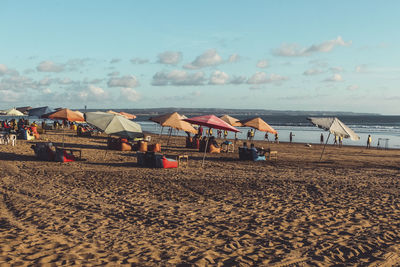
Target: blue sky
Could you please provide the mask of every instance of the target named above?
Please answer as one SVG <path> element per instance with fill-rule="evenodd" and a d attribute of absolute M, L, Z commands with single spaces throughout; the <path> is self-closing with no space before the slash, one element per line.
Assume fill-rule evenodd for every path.
<path fill-rule="evenodd" d="M 126 108 L 183 107 L 258 108 L 284 110 L 313 110 L 371 112 L 386 114 L 400 114 L 400 68 L 399 1 L 219 1 L 0 1 L 0 108 L 29 105 L 34 107 L 43 105 L 78 108 Z"/>

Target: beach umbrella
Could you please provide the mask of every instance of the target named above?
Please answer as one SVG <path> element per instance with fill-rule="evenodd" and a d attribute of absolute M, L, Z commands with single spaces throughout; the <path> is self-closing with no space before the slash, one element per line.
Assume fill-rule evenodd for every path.
<path fill-rule="evenodd" d="M 33 108 L 29 110 L 28 111 L 28 115 L 31 116 L 39 117 L 39 119 L 42 115 L 52 113 L 54 110 L 51 109 L 47 106 L 43 107 Z"/>
<path fill-rule="evenodd" d="M 6 110 L 2 111 L 2 114 L 6 116 L 26 116 L 26 115 L 14 108 L 13 108 Z"/>
<path fill-rule="evenodd" d="M 228 115 L 224 115 L 220 117 L 218 117 L 222 120 L 226 122 L 232 126 L 237 127 L 241 127 L 243 126 L 241 122 L 237 119 Z"/>
<path fill-rule="evenodd" d="M 56 120 L 65 120 L 75 122 L 83 122 L 85 121 L 83 116 L 69 109 L 65 108 L 64 109 L 60 109 L 55 111 L 51 113 L 42 115 L 43 118 L 46 118 Z M 64 142 L 65 130 L 63 126 L 63 128 L 63 148 L 64 146 Z"/>
<path fill-rule="evenodd" d="M 191 132 L 189 133 L 197 134 L 197 130 L 189 123 L 183 120 L 183 116 L 182 116 L 176 112 L 165 114 L 156 117 L 152 117 L 148 120 L 150 120 L 159 124 L 162 126 L 160 133 L 160 137 L 161 136 L 163 128 L 166 127 L 170 127 L 170 131 L 168 139 L 167 146 L 169 143 L 170 137 L 172 133 L 172 129 L 182 130 L 186 132 Z"/>
<path fill-rule="evenodd" d="M 136 119 L 137 116 L 136 115 L 124 112 L 119 112 L 119 114 L 120 114 L 126 118 L 131 120 Z"/>
<path fill-rule="evenodd" d="M 130 138 L 143 137 L 142 129 L 140 125 L 120 115 L 103 112 L 86 112 L 85 115 L 86 122 L 96 127 L 104 132 L 109 135 L 113 135 Z"/>
<path fill-rule="evenodd" d="M 260 131 L 267 132 L 274 134 L 275 134 L 278 132 L 274 129 L 263 120 L 259 117 L 255 117 L 253 118 L 242 120 L 239 122 L 244 126 L 250 127 Z"/>
<path fill-rule="evenodd" d="M 230 131 L 235 132 L 235 133 L 240 131 L 214 115 L 202 115 L 204 116 L 199 116 L 186 119 L 183 120 L 190 123 L 203 126 L 211 128 Z M 204 165 L 205 155 L 206 157 L 206 152 L 207 148 L 205 151 L 203 157 L 202 165 Z M 206 144 L 206 148 L 208 147 L 208 142 L 209 138 L 208 137 Z"/>
<path fill-rule="evenodd" d="M 308 120 L 316 126 L 326 131 L 330 131 L 328 137 L 324 146 L 320 157 L 320 161 L 321 161 L 325 148 L 331 134 L 345 138 L 349 138 L 352 140 L 359 140 L 360 138 L 356 133 L 342 122 L 336 117 L 309 117 Z"/>
<path fill-rule="evenodd" d="M 42 117 L 51 119 L 56 120 L 65 120 L 75 122 L 83 122 L 85 121 L 84 117 L 80 114 L 76 112 L 66 108 L 62 109 L 60 109 L 51 113 L 43 115 L 42 116 Z"/>

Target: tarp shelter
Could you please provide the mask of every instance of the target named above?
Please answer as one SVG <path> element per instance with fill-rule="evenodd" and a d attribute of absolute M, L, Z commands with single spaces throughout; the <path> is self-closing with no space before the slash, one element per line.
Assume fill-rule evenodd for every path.
<path fill-rule="evenodd" d="M 345 138 L 349 138 L 352 140 L 359 140 L 360 138 L 356 133 L 342 122 L 336 117 L 308 117 L 310 118 L 306 118 L 311 121 L 314 125 L 329 132 L 329 134 L 321 154 L 320 160 L 321 160 L 327 143 L 331 134 L 341 137 Z"/>
<path fill-rule="evenodd" d="M 232 126 L 237 127 L 241 127 L 243 126 L 241 122 L 237 119 L 228 115 L 224 115 L 220 117 L 220 119 L 226 122 Z"/>
<path fill-rule="evenodd" d="M 278 132 L 274 129 L 263 120 L 259 117 L 255 117 L 253 118 L 248 119 L 244 120 L 241 120 L 240 123 L 242 123 L 243 126 L 251 127 L 257 130 L 270 133 L 275 134 Z"/>
<path fill-rule="evenodd" d="M 47 106 L 43 107 L 33 108 L 28 111 L 28 115 L 31 116 L 35 116 L 39 118 L 43 115 L 46 114 L 48 114 L 53 112 L 55 111 L 51 109 Z"/>
<path fill-rule="evenodd" d="M 161 136 L 163 128 L 166 127 L 170 127 L 170 130 L 167 145 L 169 144 L 170 137 L 172 133 L 172 128 L 195 134 L 197 134 L 197 130 L 189 123 L 183 120 L 182 116 L 176 112 L 165 114 L 156 117 L 152 117 L 148 120 L 150 120 L 159 124 L 162 126 L 160 133 L 160 137 Z"/>
<path fill-rule="evenodd" d="M 32 107 L 28 106 L 24 107 L 17 107 L 16 109 L 21 112 L 25 114 L 28 114 L 28 112 L 31 108 L 32 110 Z"/>
<path fill-rule="evenodd" d="M 206 115 L 194 117 L 186 119 L 183 120 L 190 123 L 216 129 L 225 130 L 235 132 L 235 133 L 240 131 L 214 115 L 210 114 L 212 115 Z M 204 165 L 204 162 L 206 154 L 206 148 L 203 157 L 202 165 Z M 208 142 L 209 138 L 208 137 L 206 147 L 208 146 Z"/>
<path fill-rule="evenodd" d="M 86 112 L 85 115 L 86 122 L 96 127 L 104 132 L 109 135 L 113 135 L 130 138 L 143 137 L 142 129 L 140 125 L 120 115 L 103 112 Z"/>
<path fill-rule="evenodd" d="M 10 108 L 12 109 L 5 110 L 1 112 L 2 115 L 9 116 L 25 116 L 25 114 L 23 114 L 23 113 L 19 111 L 14 108 Z"/>

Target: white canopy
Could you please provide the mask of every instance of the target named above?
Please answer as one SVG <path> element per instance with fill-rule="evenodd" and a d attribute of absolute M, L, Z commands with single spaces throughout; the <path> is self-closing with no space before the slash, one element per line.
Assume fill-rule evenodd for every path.
<path fill-rule="evenodd" d="M 98 128 L 106 133 L 106 134 L 132 138 L 139 137 L 144 137 L 140 125 L 120 115 L 113 114 L 102 112 L 86 112 L 85 115 L 86 122 Z"/>
<path fill-rule="evenodd" d="M 335 117 L 312 117 L 308 118 L 312 123 L 318 127 L 330 132 L 331 134 L 345 138 L 349 138 L 352 140 L 359 140 L 360 138 L 357 134 L 337 118 Z"/>
<path fill-rule="evenodd" d="M 1 111 L 2 115 L 11 116 L 24 116 L 26 115 L 14 108 L 12 108 L 7 110 Z"/>

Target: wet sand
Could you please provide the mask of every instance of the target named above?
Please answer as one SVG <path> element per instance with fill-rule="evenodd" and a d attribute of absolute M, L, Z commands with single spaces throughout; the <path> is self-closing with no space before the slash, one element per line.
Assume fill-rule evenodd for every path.
<path fill-rule="evenodd" d="M 269 147 L 278 151 L 278 161 L 257 162 L 239 161 L 237 153 L 207 155 L 205 168 L 201 167 L 202 153 L 183 148 L 183 138 L 173 138 L 174 143 L 164 154 L 189 154 L 189 167 L 176 169 L 150 169 L 137 166 L 135 152 L 106 151 L 106 137 L 76 138 L 68 131 L 65 138 L 66 146 L 82 149 L 84 161 L 64 163 L 37 161 L 30 146 L 34 143 L 49 140 L 59 144 L 63 138 L 60 132 L 49 132 L 36 141 L 19 141 L 16 147 L 0 145 L 0 264 L 21 265 L 43 264 L 54 265 L 137 265 L 141 266 L 180 265 L 223 265 L 306 266 L 311 265 L 328 266 L 336 264 L 350 266 L 392 266 L 400 262 L 400 151 L 328 146 L 323 161 L 318 162 L 322 147 L 318 145 L 307 147 L 303 144 L 270 144 L 255 142 L 260 146 Z"/>

